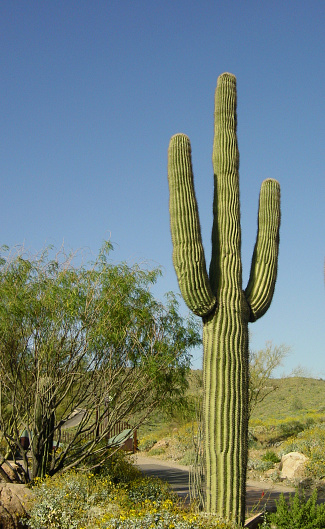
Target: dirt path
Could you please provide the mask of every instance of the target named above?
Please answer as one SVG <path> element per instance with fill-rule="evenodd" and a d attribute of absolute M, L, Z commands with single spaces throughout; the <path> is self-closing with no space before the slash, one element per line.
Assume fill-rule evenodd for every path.
<path fill-rule="evenodd" d="M 166 461 L 150 457 L 144 457 L 140 455 L 131 456 L 135 464 L 144 474 L 152 477 L 156 476 L 169 482 L 175 492 L 185 499 L 189 497 L 189 467 L 180 465 L 170 461 Z M 246 499 L 247 517 L 258 512 L 263 511 L 265 505 L 268 510 L 275 509 L 275 502 L 282 492 L 286 497 L 295 492 L 295 488 L 267 482 L 247 481 L 247 495 Z"/>

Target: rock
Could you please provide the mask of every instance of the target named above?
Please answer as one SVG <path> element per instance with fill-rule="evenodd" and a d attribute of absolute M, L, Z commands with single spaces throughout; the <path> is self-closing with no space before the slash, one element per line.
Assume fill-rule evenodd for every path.
<path fill-rule="evenodd" d="M 20 477 L 22 476 L 22 472 L 18 465 L 16 464 L 12 461 L 8 461 L 8 463 L 3 463 L 2 468 L 6 473 L 11 481 L 12 483 L 18 482 L 17 477 L 17 473 Z M 0 482 L 5 482 L 4 478 L 0 475 Z"/>
<path fill-rule="evenodd" d="M 31 490 L 27 488 L 27 486 L 22 484 L 4 483 L 0 483 L 0 525 L 1 529 L 20 529 L 25 526 L 20 521 L 20 519 L 26 517 L 33 498 L 33 494 Z"/>
<path fill-rule="evenodd" d="M 264 476 L 268 478 L 272 479 L 272 481 L 276 481 L 279 479 L 280 475 L 280 474 L 279 470 L 278 465 L 264 472 Z"/>
<path fill-rule="evenodd" d="M 305 455 L 298 452 L 291 452 L 281 457 L 280 470 L 281 470 L 280 477 L 282 479 L 287 479 L 292 481 L 299 480 L 305 477 L 305 465 L 308 459 Z"/>

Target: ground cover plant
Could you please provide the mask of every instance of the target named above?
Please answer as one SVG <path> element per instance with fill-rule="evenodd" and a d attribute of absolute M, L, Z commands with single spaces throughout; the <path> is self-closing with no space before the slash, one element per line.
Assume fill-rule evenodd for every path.
<path fill-rule="evenodd" d="M 239 529 L 234 523 L 224 521 L 215 516 L 198 513 L 196 505 L 186 506 L 171 489 L 169 485 L 157 478 L 146 478 L 131 464 L 123 453 L 117 453 L 111 458 L 106 466 L 95 474 L 91 472 L 66 471 L 51 478 L 36 478 L 33 485 L 35 500 L 25 524 L 31 529 L 109 529 Z M 286 501 L 282 495 L 277 503 L 276 513 L 266 513 L 262 526 L 266 529 L 320 529 L 324 527 L 325 519 L 325 504 L 317 504 L 317 495 L 315 491 L 310 499 L 305 499 L 297 494 Z M 268 458 L 275 458 L 270 451 Z"/>
<path fill-rule="evenodd" d="M 30 517 L 26 520 L 27 526 L 33 529 L 84 529 L 146 529 L 150 528 L 165 529 L 229 529 L 235 526 L 214 517 L 210 518 L 199 514 L 183 504 L 172 490 L 168 484 L 158 479 L 144 477 L 134 466 L 129 463 L 123 454 L 116 454 L 109 461 L 107 466 L 95 474 L 88 472 L 81 473 L 74 470 L 65 472 L 52 478 L 36 479 L 33 488 L 35 495 L 35 500 L 30 512 Z"/>

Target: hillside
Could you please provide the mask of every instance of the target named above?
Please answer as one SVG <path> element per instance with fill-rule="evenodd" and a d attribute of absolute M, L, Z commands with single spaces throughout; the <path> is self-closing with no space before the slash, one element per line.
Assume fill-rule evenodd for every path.
<path fill-rule="evenodd" d="M 325 381 L 321 379 L 306 378 L 300 377 L 288 377 L 279 379 L 272 379 L 271 384 L 279 386 L 276 390 L 267 396 L 262 402 L 257 405 L 252 414 L 251 420 L 254 424 L 257 421 L 268 422 L 274 420 L 282 420 L 291 418 L 296 419 L 306 419 L 306 415 L 311 413 L 316 414 L 325 415 Z M 141 429 L 142 433 L 146 434 L 158 430 L 162 430 L 167 431 L 196 419 L 195 403 L 202 392 L 202 370 L 191 370 L 189 381 L 188 397 L 191 404 L 188 410 L 175 410 L 174 417 L 166 416 L 161 412 L 157 412 L 150 417 L 146 424 Z"/>
<path fill-rule="evenodd" d="M 272 384 L 275 383 L 279 386 L 277 390 L 267 396 L 263 402 L 259 403 L 253 412 L 252 419 L 260 419 L 264 421 L 274 419 L 285 419 L 289 417 L 302 418 L 308 412 L 319 413 L 325 415 L 325 381 L 320 379 L 296 377 L 288 377 L 281 379 L 272 379 Z"/>
<path fill-rule="evenodd" d="M 278 386 L 278 389 L 271 393 L 260 403 L 255 408 L 252 415 L 252 419 L 268 420 L 273 418 L 280 419 L 285 419 L 292 416 L 299 417 L 304 416 L 307 412 L 320 413 L 325 414 L 325 380 L 302 377 L 286 377 L 278 379 L 271 379 L 269 384 Z M 189 395 L 192 396 L 198 395 L 202 389 L 202 370 L 192 370 L 189 381 Z"/>

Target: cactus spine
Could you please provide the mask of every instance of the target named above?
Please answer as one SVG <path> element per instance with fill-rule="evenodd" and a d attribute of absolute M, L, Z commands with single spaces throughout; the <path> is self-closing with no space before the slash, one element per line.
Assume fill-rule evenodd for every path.
<path fill-rule="evenodd" d="M 280 186 L 276 180 L 270 179 L 263 181 L 260 194 L 257 238 L 253 255 L 250 276 L 246 291 L 242 289 L 241 242 L 239 188 L 239 158 L 236 129 L 236 77 L 225 72 L 218 79 L 215 98 L 215 128 L 213 152 L 214 186 L 212 243 L 212 256 L 208 275 L 202 243 L 198 211 L 194 188 L 190 144 L 188 137 L 182 134 L 174 135 L 170 142 L 168 157 L 168 173 L 170 193 L 170 214 L 173 245 L 173 260 L 181 292 L 189 308 L 203 319 L 204 370 L 204 449 L 205 471 L 205 510 L 238 522 L 243 522 L 245 513 L 245 499 L 247 452 L 248 408 L 248 323 L 257 320 L 267 311 L 272 299 L 277 273 L 280 215 Z"/>

